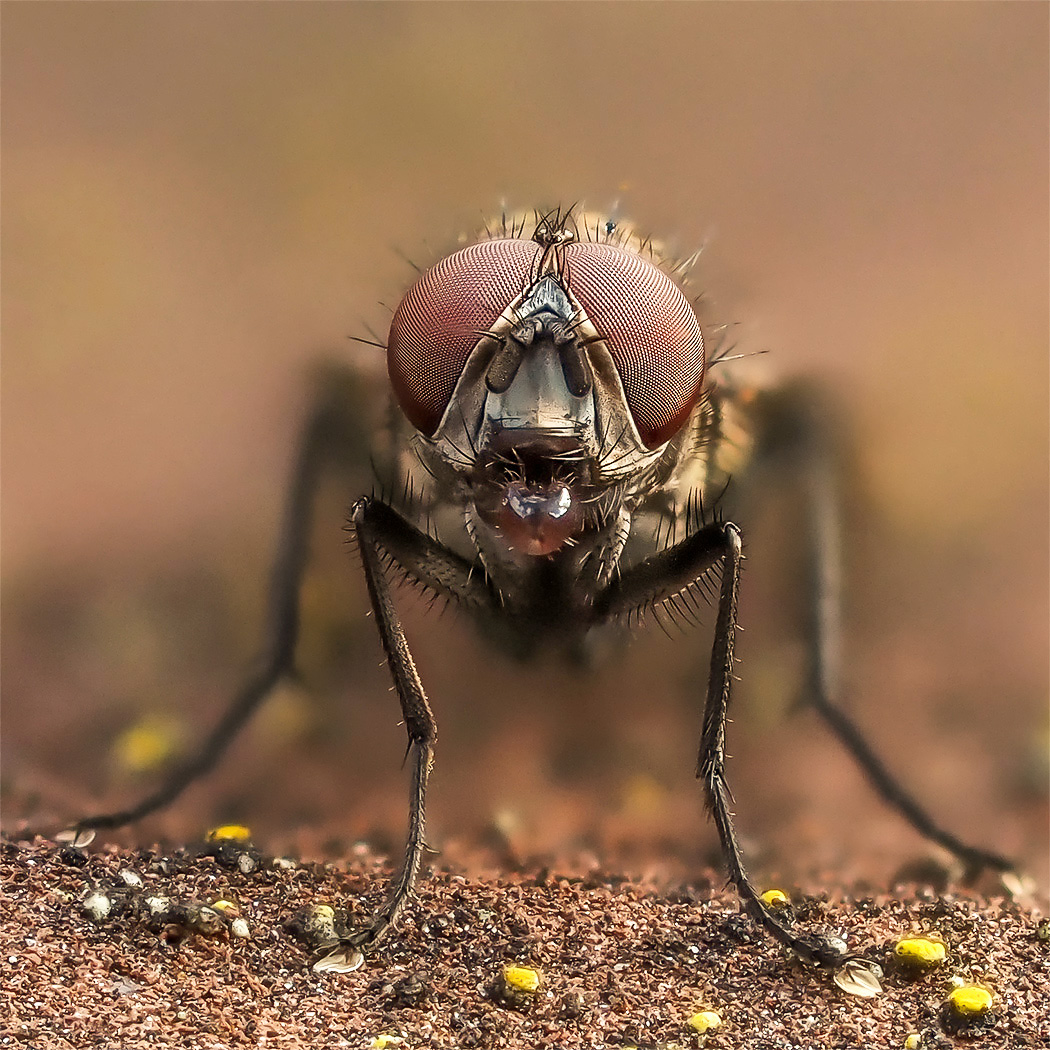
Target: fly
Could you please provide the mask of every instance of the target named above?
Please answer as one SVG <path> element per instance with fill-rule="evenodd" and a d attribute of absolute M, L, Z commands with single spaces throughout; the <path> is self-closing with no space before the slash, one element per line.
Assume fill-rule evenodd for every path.
<path fill-rule="evenodd" d="M 394 312 L 386 346 L 389 380 L 409 438 L 391 445 L 385 464 L 403 498 L 361 497 L 349 514 L 372 608 L 407 729 L 412 775 L 406 856 L 371 924 L 339 940 L 322 962 L 325 968 L 349 967 L 391 931 L 410 898 L 425 849 L 425 803 L 436 738 L 436 722 L 390 593 L 393 570 L 483 621 L 521 650 L 581 646 L 589 633 L 613 621 L 635 622 L 649 612 L 692 620 L 713 605 L 714 633 L 696 769 L 733 883 L 749 915 L 772 937 L 814 964 L 851 974 L 869 964 L 822 935 L 796 927 L 785 910 L 768 907 L 746 873 L 730 810 L 725 763 L 726 723 L 732 688 L 742 554 L 742 529 L 713 511 L 720 492 L 752 463 L 775 458 L 808 506 L 808 535 L 797 543 L 810 562 L 807 698 L 881 793 L 917 830 L 961 858 L 970 870 L 1012 868 L 1006 858 L 965 844 L 936 824 L 888 771 L 838 704 L 838 533 L 833 454 L 822 415 L 804 398 L 746 391 L 732 380 L 720 356 L 708 361 L 698 316 L 678 282 L 685 268 L 622 225 L 569 209 L 525 219 L 503 217 L 494 227 L 422 274 Z M 198 752 L 155 793 L 128 810 L 80 821 L 78 829 L 121 826 L 163 807 L 210 768 L 256 708 L 293 667 L 298 630 L 298 603 L 313 496 L 322 465 L 332 456 L 345 406 L 322 397 L 307 422 L 295 465 L 274 572 L 263 661 Z"/>

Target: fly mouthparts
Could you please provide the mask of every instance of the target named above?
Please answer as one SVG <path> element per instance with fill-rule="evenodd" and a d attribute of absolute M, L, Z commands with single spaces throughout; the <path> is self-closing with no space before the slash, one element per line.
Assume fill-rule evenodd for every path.
<path fill-rule="evenodd" d="M 492 522 L 497 528 L 508 548 L 533 557 L 552 555 L 570 543 L 573 537 L 583 527 L 584 519 L 581 509 L 570 488 L 563 484 L 532 485 L 526 482 L 513 482 L 505 488 L 503 498 Z"/>

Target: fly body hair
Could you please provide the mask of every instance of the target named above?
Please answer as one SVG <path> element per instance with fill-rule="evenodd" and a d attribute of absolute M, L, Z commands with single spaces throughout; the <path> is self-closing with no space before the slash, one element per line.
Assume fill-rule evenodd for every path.
<path fill-rule="evenodd" d="M 635 611 L 643 621 L 646 614 L 651 614 L 667 635 L 667 629 L 664 625 L 660 615 L 682 633 L 688 627 L 697 627 L 702 621 L 701 602 L 709 609 L 717 602 L 719 591 L 718 566 L 709 566 L 698 577 L 676 591 L 653 599 Z"/>
<path fill-rule="evenodd" d="M 608 432 L 602 448 L 598 450 L 597 461 L 599 479 L 615 478 L 618 474 L 617 467 L 622 463 L 633 458 L 636 454 L 634 448 L 627 448 L 613 455 L 613 450 L 619 445 L 627 431 L 629 425 L 626 421 L 614 441 L 608 441 Z"/>
<path fill-rule="evenodd" d="M 723 520 L 720 506 L 729 484 L 728 480 L 709 506 L 705 503 L 703 491 L 699 487 L 691 490 L 683 504 L 674 504 L 658 517 L 654 538 L 654 545 L 659 553 L 664 553 L 680 543 L 684 543 L 702 530 Z M 668 593 L 654 598 L 631 612 L 643 619 L 648 612 L 660 623 L 659 614 L 663 613 L 675 625 L 697 625 L 701 618 L 700 600 L 709 608 L 716 602 L 719 592 L 719 574 L 716 566 L 710 566 L 695 579 Z M 679 540 L 680 527 L 684 533 Z"/>

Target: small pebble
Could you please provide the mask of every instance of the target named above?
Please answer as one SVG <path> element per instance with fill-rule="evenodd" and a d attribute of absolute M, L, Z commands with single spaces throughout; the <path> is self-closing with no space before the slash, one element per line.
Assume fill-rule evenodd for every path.
<path fill-rule="evenodd" d="M 112 902 L 109 897 L 98 891 L 89 894 L 83 901 L 81 907 L 85 915 L 97 921 L 106 918 L 110 913 L 112 906 Z"/>

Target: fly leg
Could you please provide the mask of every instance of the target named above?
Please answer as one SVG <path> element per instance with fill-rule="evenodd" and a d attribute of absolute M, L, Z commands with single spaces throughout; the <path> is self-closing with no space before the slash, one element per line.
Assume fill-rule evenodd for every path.
<path fill-rule="evenodd" d="M 440 596 L 454 598 L 473 610 L 495 615 L 498 605 L 481 574 L 471 573 L 472 565 L 408 523 L 386 503 L 368 497 L 357 500 L 350 513 L 372 609 L 402 711 L 413 765 L 409 805 L 409 826 L 404 858 L 384 900 L 370 924 L 340 942 L 326 960 L 339 956 L 346 961 L 357 949 L 367 949 L 388 934 L 409 901 L 425 849 L 425 810 L 427 786 L 433 761 L 437 726 L 390 595 L 384 561 L 399 567 L 405 576 Z"/>
<path fill-rule="evenodd" d="M 76 823 L 75 830 L 123 827 L 169 805 L 191 784 L 209 772 L 256 710 L 282 679 L 293 673 L 295 649 L 299 630 L 299 593 L 307 558 L 313 506 L 322 472 L 331 462 L 346 458 L 348 450 L 365 441 L 355 420 L 351 392 L 346 388 L 354 380 L 342 370 L 332 368 L 319 377 L 314 405 L 303 428 L 288 487 L 282 525 L 271 575 L 264 643 L 256 670 L 232 700 L 223 717 L 187 762 L 177 767 L 157 790 L 125 810 L 85 818 Z"/>
<path fill-rule="evenodd" d="M 858 764 L 880 796 L 926 838 L 942 846 L 962 861 L 970 879 L 986 868 L 1009 872 L 1015 866 L 1003 855 L 967 844 L 938 824 L 888 769 L 851 718 L 840 705 L 841 567 L 840 472 L 829 425 L 821 420 L 827 415 L 814 405 L 812 397 L 788 392 L 775 407 L 776 438 L 788 460 L 789 471 L 798 481 L 806 502 L 808 543 L 806 636 L 808 655 L 808 673 L 804 697 Z"/>
<path fill-rule="evenodd" d="M 719 568 L 721 580 L 708 686 L 697 764 L 697 777 L 703 785 L 706 804 L 717 829 L 730 878 L 751 917 L 775 939 L 811 962 L 833 968 L 845 963 L 850 957 L 822 937 L 796 933 L 784 920 L 765 905 L 746 872 L 730 809 L 731 795 L 725 775 L 725 734 L 732 687 L 742 544 L 740 530 L 729 522 L 704 526 L 688 538 L 629 569 L 604 594 L 596 613 L 603 617 L 635 612 L 687 592 L 715 567 Z"/>

